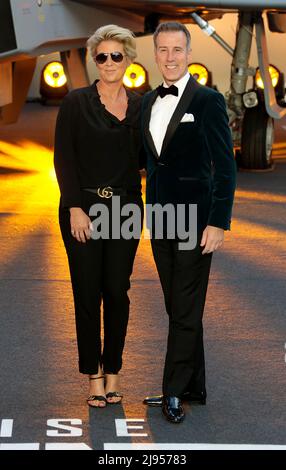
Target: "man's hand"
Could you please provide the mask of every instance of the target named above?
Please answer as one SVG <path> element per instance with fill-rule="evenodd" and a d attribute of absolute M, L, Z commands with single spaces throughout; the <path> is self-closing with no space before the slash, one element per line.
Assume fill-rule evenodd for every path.
<path fill-rule="evenodd" d="M 70 212 L 71 234 L 80 242 L 85 243 L 87 238 L 87 240 L 91 238 L 91 230 L 93 230 L 91 220 L 87 215 L 81 208 L 77 207 L 70 207 Z"/>
<path fill-rule="evenodd" d="M 215 251 L 222 246 L 224 239 L 224 229 L 213 226 L 208 225 L 203 232 L 202 238 L 201 241 L 200 246 L 204 246 L 204 251 L 203 249 L 202 254 L 206 254 Z"/>

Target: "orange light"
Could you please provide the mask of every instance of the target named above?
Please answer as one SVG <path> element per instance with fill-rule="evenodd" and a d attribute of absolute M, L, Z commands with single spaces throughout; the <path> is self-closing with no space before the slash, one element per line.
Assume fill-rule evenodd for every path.
<path fill-rule="evenodd" d="M 197 63 L 193 63 L 189 65 L 188 70 L 191 75 L 202 85 L 206 85 L 207 81 L 208 83 L 209 74 L 208 70 L 204 65 Z"/>
<path fill-rule="evenodd" d="M 63 86 L 67 83 L 67 79 L 65 74 L 64 72 L 63 65 L 59 62 L 49 62 L 45 67 L 43 72 L 44 80 L 46 84 L 53 88 L 59 88 Z"/>
<path fill-rule="evenodd" d="M 134 63 L 127 68 L 123 80 L 124 85 L 128 87 L 129 88 L 138 88 L 144 84 L 145 84 L 146 80 L 146 72 L 144 68 L 140 64 Z"/>
<path fill-rule="evenodd" d="M 278 69 L 275 67 L 271 65 L 269 67 L 269 72 L 271 79 L 273 87 L 275 87 L 277 86 L 280 74 Z M 264 85 L 259 68 L 258 68 L 256 72 L 255 78 L 255 82 L 258 88 L 264 89 Z"/>

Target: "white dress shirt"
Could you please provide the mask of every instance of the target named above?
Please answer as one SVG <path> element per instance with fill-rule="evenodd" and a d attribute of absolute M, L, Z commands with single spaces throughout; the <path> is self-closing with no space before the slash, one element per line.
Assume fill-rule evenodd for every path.
<path fill-rule="evenodd" d="M 184 91 L 186 86 L 189 79 L 189 73 L 186 73 L 183 77 L 174 84 L 178 89 L 178 96 L 168 95 L 163 98 L 158 96 L 152 107 L 151 116 L 149 125 L 149 129 L 153 139 L 158 155 L 160 155 L 164 139 L 169 123 L 174 112 Z M 163 86 L 168 88 L 168 85 L 164 82 Z"/>

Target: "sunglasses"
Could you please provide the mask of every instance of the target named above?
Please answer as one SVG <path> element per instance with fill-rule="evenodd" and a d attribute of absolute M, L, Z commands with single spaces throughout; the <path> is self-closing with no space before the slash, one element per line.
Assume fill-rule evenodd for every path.
<path fill-rule="evenodd" d="M 95 56 L 95 61 L 99 64 L 104 64 L 107 60 L 109 54 L 113 62 L 118 63 L 122 62 L 124 55 L 120 52 L 113 52 L 111 53 L 100 53 Z"/>

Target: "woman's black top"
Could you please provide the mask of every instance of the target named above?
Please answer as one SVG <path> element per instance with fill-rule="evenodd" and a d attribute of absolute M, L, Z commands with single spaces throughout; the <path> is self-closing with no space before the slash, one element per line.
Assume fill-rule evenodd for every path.
<path fill-rule="evenodd" d="M 65 208 L 72 207 L 81 207 L 82 188 L 95 188 L 108 186 L 130 190 L 141 190 L 139 169 L 145 164 L 138 161 L 142 150 L 140 131 L 140 118 L 141 96 L 126 89 L 128 100 L 128 106 L 125 119 L 121 121 L 108 111 L 101 102 L 96 85 L 97 81 L 90 86 L 71 91 L 63 100 L 57 118 L 55 137 L 54 164 L 61 195 L 61 207 Z"/>

